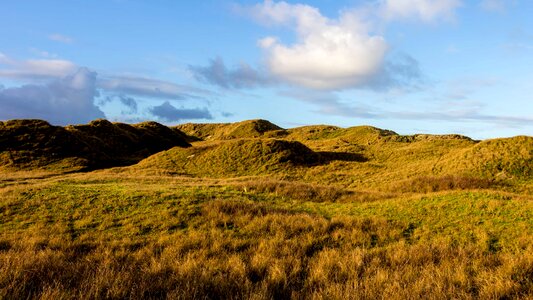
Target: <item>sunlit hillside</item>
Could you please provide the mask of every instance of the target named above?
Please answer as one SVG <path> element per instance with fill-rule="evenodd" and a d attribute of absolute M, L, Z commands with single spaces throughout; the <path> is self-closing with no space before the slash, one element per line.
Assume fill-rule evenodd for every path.
<path fill-rule="evenodd" d="M 172 128 L 153 122 L 130 125 L 99 120 L 83 125 L 60 127 L 37 120 L 0 121 L 0 298 L 85 299 L 103 298 L 236 299 L 525 299 L 533 298 L 533 137 L 526 136 L 478 141 L 459 135 L 399 135 L 393 131 L 366 126 L 344 128 L 323 125 L 284 129 L 263 119 L 226 124 L 183 124 Z"/>

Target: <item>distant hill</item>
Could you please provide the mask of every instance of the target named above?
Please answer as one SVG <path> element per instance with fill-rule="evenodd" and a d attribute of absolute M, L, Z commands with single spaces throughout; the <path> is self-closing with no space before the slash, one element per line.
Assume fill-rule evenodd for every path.
<path fill-rule="evenodd" d="M 155 122 L 148 122 L 132 125 L 117 123 L 112 123 L 106 120 L 96 120 L 86 125 L 79 125 L 62 127 L 58 126 L 53 126 L 43 120 L 14 120 L 0 123 L 0 167 L 11 169 L 35 169 L 39 168 L 60 171 L 73 171 L 133 164 L 150 155 L 176 146 L 183 147 L 191 146 L 185 139 L 185 135 Z"/>
<path fill-rule="evenodd" d="M 153 122 L 147 122 L 131 125 L 100 120 L 96 120 L 88 124 L 62 127 L 54 126 L 39 120 L 15 120 L 0 123 L 0 167 L 13 170 L 41 169 L 61 171 L 72 171 L 132 165 L 131 170 L 146 172 L 160 171 L 164 173 L 215 177 L 278 174 L 296 176 L 305 180 L 323 183 L 341 183 L 348 186 L 386 187 L 395 182 L 413 182 L 423 177 L 461 176 L 500 180 L 517 178 L 530 179 L 533 175 L 533 138 L 525 136 L 503 139 L 476 141 L 462 135 L 399 135 L 393 131 L 367 126 L 344 128 L 325 125 L 307 126 L 289 129 L 284 129 L 266 120 L 252 120 L 235 123 L 215 124 L 198 124 L 190 123 L 169 127 Z"/>
<path fill-rule="evenodd" d="M 236 140 L 208 142 L 198 146 L 189 148 L 174 148 L 154 155 L 140 162 L 136 167 L 142 169 L 155 169 L 178 174 L 201 176 L 215 176 L 259 175 L 275 172 L 290 172 L 293 167 L 316 165 L 320 160 L 320 156 L 304 145 L 298 142 L 273 139 L 236 139 Z"/>
<path fill-rule="evenodd" d="M 445 172 L 469 173 L 474 175 L 491 176 L 503 178 L 512 177 L 518 177 L 525 178 L 533 176 L 533 137 L 525 136 L 516 136 L 518 137 L 509 138 L 485 140 L 473 146 L 454 153 L 439 161 L 435 167 Z"/>
<path fill-rule="evenodd" d="M 286 135 L 286 131 L 280 127 L 268 121 L 259 119 L 257 120 L 250 120 L 234 123 L 216 123 L 206 124 L 188 123 L 176 126 L 175 128 L 183 132 L 197 140 L 223 140 L 239 138 L 275 137 L 283 136 Z"/>

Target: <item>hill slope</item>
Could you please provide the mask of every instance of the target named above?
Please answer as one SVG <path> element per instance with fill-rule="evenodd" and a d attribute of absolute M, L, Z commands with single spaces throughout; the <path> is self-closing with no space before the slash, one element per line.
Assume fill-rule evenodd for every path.
<path fill-rule="evenodd" d="M 132 164 L 152 154 L 175 146 L 186 147 L 191 145 L 185 141 L 185 136 L 158 123 L 150 122 L 133 125 L 114 123 L 104 120 L 97 120 L 85 125 L 80 125 L 63 127 L 53 126 L 43 120 L 14 120 L 0 123 L 0 166 L 11 170 L 40 168 L 59 171 L 72 171 Z"/>
<path fill-rule="evenodd" d="M 286 134 L 284 129 L 268 121 L 259 119 L 257 120 L 250 120 L 234 123 L 221 123 L 201 124 L 189 123 L 176 126 L 175 128 L 185 133 L 190 136 L 194 137 L 198 140 L 223 140 L 239 138 L 247 138 L 270 137 L 282 136 Z"/>
<path fill-rule="evenodd" d="M 478 142 L 460 135 L 400 135 L 392 131 L 368 126 L 360 126 L 345 128 L 324 125 L 299 127 L 286 130 L 265 120 L 252 120 L 227 124 L 184 124 L 170 128 L 154 122 L 148 122 L 132 125 L 97 120 L 85 125 L 58 127 L 39 120 L 16 120 L 0 123 L 0 167 L 11 169 L 39 169 L 70 171 L 128 165 L 142 161 L 134 170 L 159 170 L 167 173 L 200 176 L 228 176 L 282 174 L 290 173 L 309 182 L 336 183 L 351 187 L 379 187 L 387 189 L 389 185 L 425 177 L 457 176 L 490 179 L 530 179 L 533 174 L 533 137 L 519 137 Z"/>
<path fill-rule="evenodd" d="M 290 172 L 292 168 L 319 163 L 320 156 L 299 142 L 270 139 L 236 139 L 238 140 L 206 142 L 191 148 L 174 148 L 154 155 L 140 162 L 135 168 L 143 170 L 148 169 L 165 171 L 172 173 L 200 176 L 231 176 L 268 174 L 276 171 L 281 172 Z"/>

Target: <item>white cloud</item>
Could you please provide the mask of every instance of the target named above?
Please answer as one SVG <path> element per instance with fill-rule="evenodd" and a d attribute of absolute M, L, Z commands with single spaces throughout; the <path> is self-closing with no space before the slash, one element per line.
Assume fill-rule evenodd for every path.
<path fill-rule="evenodd" d="M 462 0 L 383 0 L 381 4 L 381 10 L 383 17 L 389 20 L 402 19 L 419 19 L 426 22 L 442 19 L 449 19 L 453 18 L 455 10 L 462 5 Z"/>
<path fill-rule="evenodd" d="M 338 89 L 363 86 L 377 74 L 381 71 L 388 47 L 384 37 L 370 34 L 365 23 L 352 13 L 342 13 L 338 19 L 334 20 L 324 17 L 318 9 L 307 5 L 297 4 L 293 5 L 285 2 L 275 2 L 268 0 L 253 7 L 252 12 L 255 18 L 263 23 L 288 26 L 296 28 L 297 42 L 290 45 L 284 44 L 274 37 L 268 37 L 258 42 L 265 49 L 267 66 L 272 74 L 299 86 L 316 89 Z"/>
<path fill-rule="evenodd" d="M 210 92 L 201 89 L 156 79 L 143 77 L 115 75 L 104 76 L 100 75 L 96 80 L 96 84 L 97 88 L 110 92 L 157 98 L 170 99 L 198 98 L 205 95 L 210 95 Z M 17 60 L 11 58 L 0 52 L 0 78 L 14 79 L 24 81 L 31 81 L 43 79 L 61 79 L 74 73 L 81 67 L 70 61 L 58 59 L 39 59 Z"/>
<path fill-rule="evenodd" d="M 70 37 L 60 34 L 55 33 L 48 36 L 48 37 L 50 40 L 62 43 L 69 44 L 73 43 L 74 40 Z"/>

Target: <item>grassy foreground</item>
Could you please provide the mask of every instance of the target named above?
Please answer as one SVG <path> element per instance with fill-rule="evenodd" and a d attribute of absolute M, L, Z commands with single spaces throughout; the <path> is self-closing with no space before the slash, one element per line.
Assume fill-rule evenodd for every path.
<path fill-rule="evenodd" d="M 243 299 L 293 298 L 298 299 L 364 299 L 449 298 L 472 299 L 528 298 L 533 296 L 533 203 L 530 196 L 489 190 L 463 190 L 424 194 L 361 194 L 307 184 L 290 183 L 270 178 L 208 179 L 117 174 L 101 171 L 90 173 L 36 178 L 3 176 L 0 186 L 0 298 L 106 298 Z"/>

